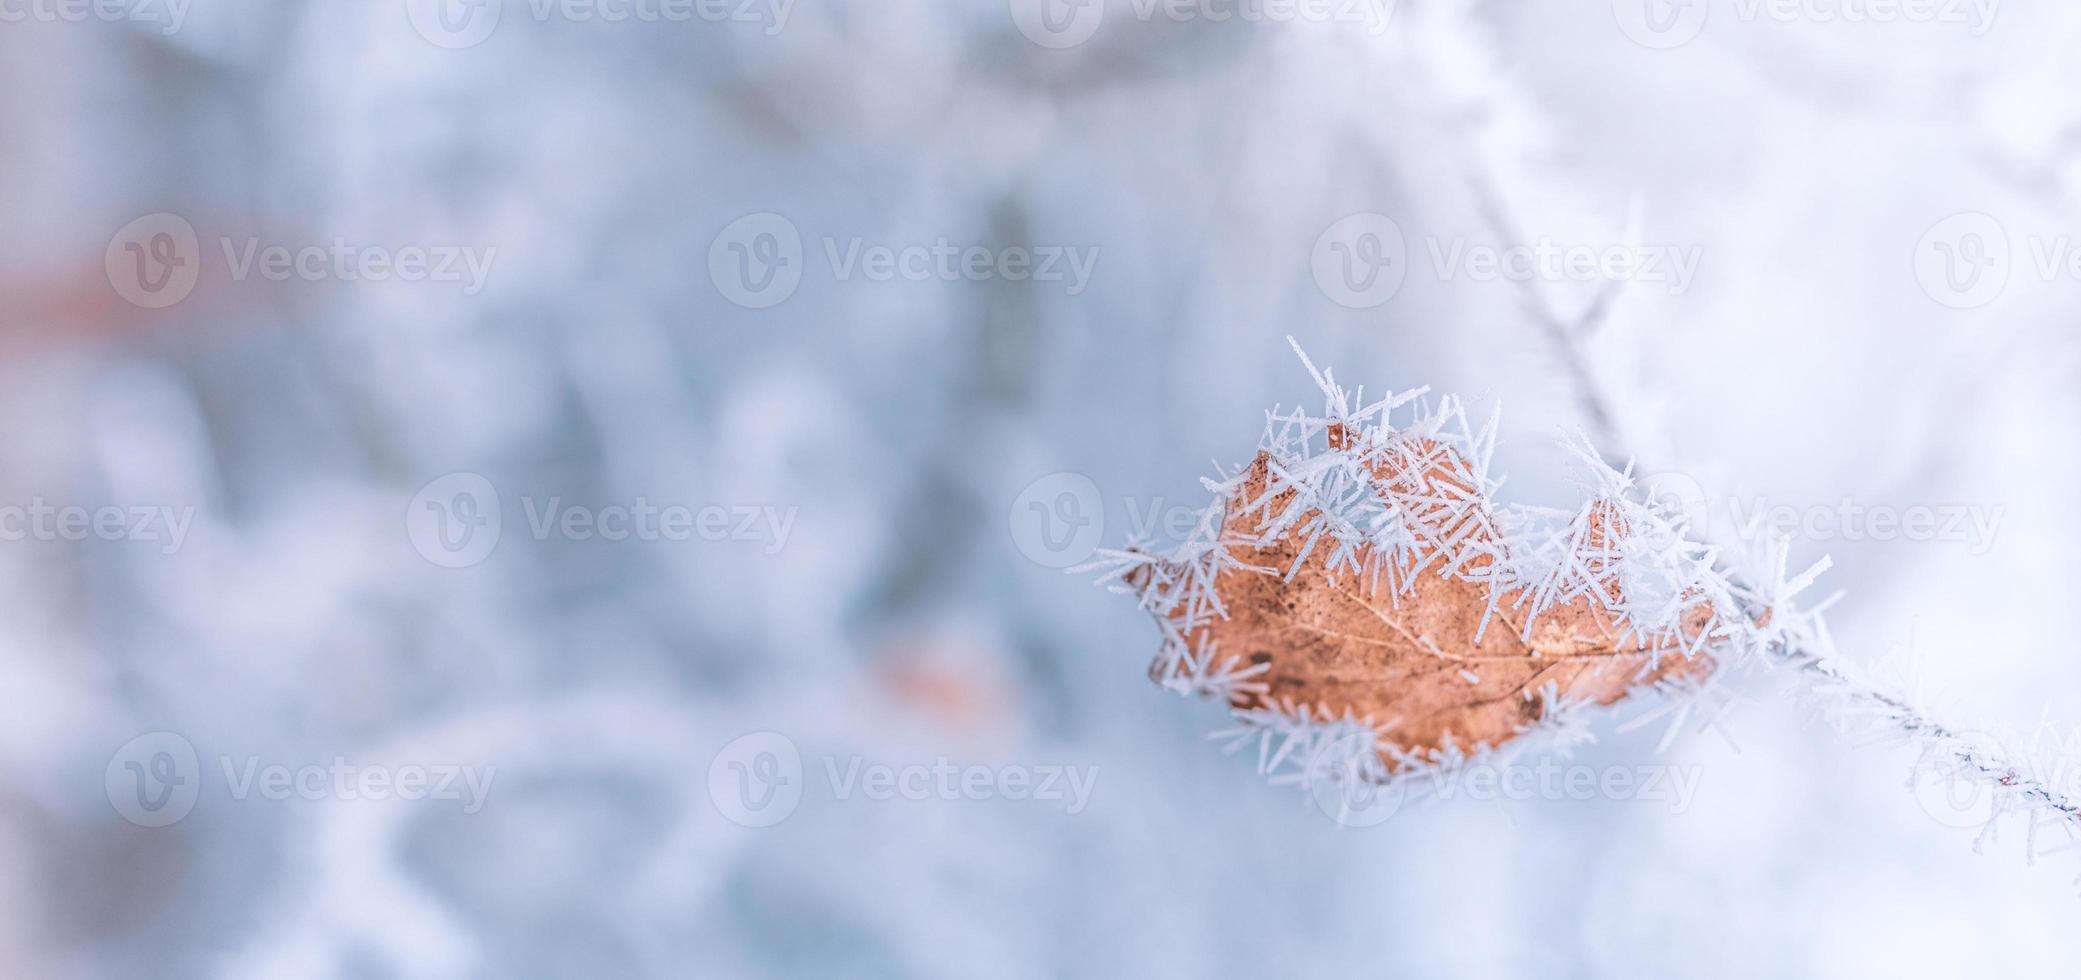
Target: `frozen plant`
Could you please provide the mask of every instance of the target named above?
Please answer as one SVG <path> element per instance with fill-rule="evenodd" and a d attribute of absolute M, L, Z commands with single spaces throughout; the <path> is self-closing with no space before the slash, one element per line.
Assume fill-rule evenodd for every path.
<path fill-rule="evenodd" d="M 1202 482 L 1212 495 L 1187 538 L 1165 551 L 1136 542 L 1081 566 L 1152 613 L 1162 638 L 1150 675 L 1168 690 L 1225 700 L 1235 725 L 1215 734 L 1232 750 L 1255 745 L 1258 769 L 1275 782 L 1314 791 L 1328 781 L 1410 789 L 1508 753 L 1561 749 L 1593 737 L 1590 710 L 1628 700 L 1646 704 L 1624 727 L 1666 722 L 1665 747 L 1686 725 L 1711 726 L 1734 702 L 1729 679 L 1756 670 L 1791 669 L 1811 707 L 1837 730 L 1860 740 L 1911 740 L 1921 746 L 1918 770 L 1985 785 L 1995 802 L 1983 839 L 2009 814 L 2025 815 L 2030 855 L 2071 847 L 2081 826 L 2081 805 L 2057 783 L 2057 758 L 2016 755 L 1935 719 L 1911 697 L 1837 656 L 1822 614 L 1831 601 L 1802 600 L 1830 562 L 1796 570 L 1788 564 L 1789 541 L 1749 528 L 1735 554 L 1696 539 L 1681 512 L 1642 493 L 1629 466 L 1613 467 L 1583 435 L 1568 443 L 1587 476 L 1584 502 L 1571 512 L 1506 503 L 1490 471 L 1498 419 L 1476 426 L 1455 397 L 1432 399 L 1421 389 L 1368 400 L 1313 364 L 1294 346 L 1325 399 L 1320 414 L 1272 409 L 1253 462 Z"/>

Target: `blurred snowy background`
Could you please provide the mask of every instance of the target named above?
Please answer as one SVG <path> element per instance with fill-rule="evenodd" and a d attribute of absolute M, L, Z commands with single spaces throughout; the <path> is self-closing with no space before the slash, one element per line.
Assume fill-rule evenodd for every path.
<path fill-rule="evenodd" d="M 0 692 L 0 976 L 52 978 L 2024 975 L 2069 964 L 2075 866 L 1951 826 L 1945 799 L 1906 786 L 1912 751 L 1843 745 L 1758 680 L 1720 733 L 1613 732 L 1576 762 L 1696 767 L 1696 799 L 1450 800 L 1345 829 L 1204 740 L 1222 713 L 1147 683 L 1155 631 L 1132 604 L 1059 570 L 1167 508 L 1202 503 L 1197 477 L 1249 457 L 1268 406 L 1315 402 L 1285 334 L 1349 383 L 1455 392 L 1504 414 L 1506 494 L 1560 505 L 1574 493 L 1554 434 L 1577 424 L 1723 508 L 1791 507 L 1804 559 L 1833 553 L 1838 644 L 1868 663 L 1904 654 L 1935 703 L 1967 719 L 2081 718 L 2072 638 L 2081 241 L 2081 12 L 2053 4 L 1363 0 L 1233 7 L 1134 0 L 839 3 L 507 0 L 348 3 L 0 0 Z M 1085 773 L 1088 797 L 1014 800 L 1005 792 L 840 793 L 847 771 L 942 765 L 958 770 Z M 1804 518 L 1846 512 L 1978 516 L 1951 535 Z M 752 800 L 731 793 L 780 771 L 800 798 Z M 619 541 L 602 529 L 646 504 L 659 514 Z"/>

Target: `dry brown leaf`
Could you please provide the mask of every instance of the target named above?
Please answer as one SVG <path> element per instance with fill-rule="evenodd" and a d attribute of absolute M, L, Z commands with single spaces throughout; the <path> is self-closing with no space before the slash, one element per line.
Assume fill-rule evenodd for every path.
<path fill-rule="evenodd" d="M 1309 707 L 1314 717 L 1371 720 L 1391 773 L 1450 744 L 1462 750 L 1502 746 L 1545 718 L 1558 702 L 1612 704 L 1635 689 L 1678 677 L 1702 677 L 1714 667 L 1708 655 L 1651 645 L 1618 624 L 1604 606 L 1583 595 L 1541 610 L 1527 633 L 1518 592 L 1503 592 L 1485 631 L 1480 624 L 1491 606 L 1490 586 L 1477 578 L 1491 558 L 1472 546 L 1464 568 L 1448 576 L 1426 569 L 1400 591 L 1346 572 L 1333 576 L 1319 549 L 1286 578 L 1308 544 L 1301 534 L 1289 531 L 1262 547 L 1224 534 L 1233 561 L 1276 573 L 1230 567 L 1213 584 L 1227 617 L 1206 617 L 1183 633 L 1190 649 L 1214 649 L 1219 660 L 1263 666 L 1249 684 L 1230 687 L 1231 706 L 1240 709 Z M 1407 491 L 1413 483 L 1474 493 L 1452 474 L 1459 468 L 1435 464 L 1417 474 L 1377 463 L 1371 469 L 1377 487 Z M 1240 514 L 1270 486 L 1270 455 L 1261 452 L 1229 498 L 1226 514 Z M 1477 504 L 1455 511 L 1453 534 L 1479 545 L 1499 547 Z M 1424 441 L 1421 450 L 1398 458 L 1456 459 L 1451 448 Z M 1685 615 L 1685 633 L 1695 636 L 1712 614 L 1702 603 Z M 1619 599 L 1617 576 L 1606 576 L 1597 556 L 1585 558 L 1614 600 Z M 1592 511 L 1592 549 L 1601 547 L 1607 511 Z M 1257 513 L 1278 512 L 1294 498 L 1289 488 Z M 1158 661 L 1159 681 L 1184 669 Z M 1331 428 L 1331 446 L 1344 449 L 1341 429 Z M 1170 614 L 1184 628 L 1183 608 Z"/>

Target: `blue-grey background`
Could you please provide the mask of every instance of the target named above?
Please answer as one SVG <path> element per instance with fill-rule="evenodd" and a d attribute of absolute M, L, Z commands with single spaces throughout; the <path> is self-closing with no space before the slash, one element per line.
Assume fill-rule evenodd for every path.
<path fill-rule="evenodd" d="M 1160 693 L 1143 676 L 1156 634 L 1132 603 L 1064 573 L 1026 505 L 1066 488 L 1113 545 L 1150 509 L 1202 503 L 1197 477 L 1248 457 L 1270 406 L 1317 402 L 1286 335 L 1349 383 L 1461 393 L 1481 415 L 1501 403 L 1510 496 L 1563 505 L 1573 492 L 1554 434 L 1586 424 L 1585 380 L 1613 407 L 1599 434 L 1728 501 L 2002 511 L 1988 541 L 1801 539 L 1796 555 L 1834 554 L 1835 637 L 1852 660 L 1894 660 L 1944 711 L 2024 725 L 2081 714 L 2072 636 L 2078 299 L 2064 236 L 2081 230 L 2079 14 L 2054 5 L 1942 8 L 1932 22 L 1843 15 L 1869 6 L 1408 1 L 1219 20 L 1214 7 L 921 0 L 711 8 L 429 3 L 196 2 L 116 17 L 3 0 L 0 77 L 0 504 L 169 508 L 193 515 L 183 543 L 43 535 L 0 543 L 0 975 L 59 978 L 2029 975 L 2072 961 L 2073 855 L 2026 860 L 2014 827 L 1981 849 L 1906 786 L 1912 750 L 1845 745 L 1759 677 L 1718 734 L 1611 733 L 1578 761 L 1699 766 L 1699 796 L 1681 813 L 1652 800 L 1447 801 L 1346 830 L 1205 740 L 1222 712 Z M 221 763 L 474 767 L 497 771 L 484 804 L 237 796 Z M 836 798 L 825 765 L 936 763 L 973 767 L 1095 766 L 1088 807 L 1038 800 Z M 530 532 L 525 501 L 600 509 L 635 501 L 793 513 L 786 540 L 599 540 Z M 236 274 L 223 242 L 493 254 L 482 284 Z M 1435 253 L 1540 242 L 1695 254 L 1686 284 L 1443 272 Z M 842 272 L 847 248 L 937 246 L 1076 249 L 1093 258 L 1087 282 Z M 799 751 L 800 805 L 773 827 L 741 827 L 709 776 L 732 739 L 766 731 Z M 497 549 L 461 568 L 430 560 L 407 520 L 436 479 L 476 474 L 503 504 Z M 194 809 L 164 828 L 126 818 L 119 749 L 161 731 L 196 749 Z M 196 232 L 197 284 L 164 309 L 125 299 L 123 228 L 173 214 Z M 1373 213 L 1402 235 L 1401 287 L 1375 304 L 1335 287 L 1338 222 Z M 1998 289 L 1952 294 L 1929 271 L 1969 246 Z M 787 260 L 800 282 L 754 296 L 729 273 L 759 255 Z M 2010 248 L 1950 233 L 1958 212 L 1991 218 Z"/>

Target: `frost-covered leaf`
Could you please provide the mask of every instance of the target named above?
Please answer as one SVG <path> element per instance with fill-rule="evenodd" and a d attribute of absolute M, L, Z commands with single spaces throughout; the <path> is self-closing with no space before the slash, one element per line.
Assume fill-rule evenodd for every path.
<path fill-rule="evenodd" d="M 1260 768 L 1278 780 L 1308 782 L 1328 770 L 1357 768 L 1376 780 L 1463 762 L 1544 731 L 1569 739 L 1587 737 L 1577 708 L 1608 705 L 1649 689 L 1671 696 L 1679 725 L 1695 703 L 1723 701 L 1715 685 L 1725 665 L 1782 642 L 1789 619 L 1715 570 L 1715 551 L 1687 537 L 1681 516 L 1665 513 L 1585 443 L 1573 447 L 1590 474 L 1585 502 L 1573 512 L 1501 504 L 1487 465 L 1494 448 L 1495 419 L 1476 430 L 1455 398 L 1424 402 L 1422 390 L 1368 401 L 1301 357 L 1326 399 L 1322 416 L 1272 410 L 1258 453 L 1249 465 L 1208 485 L 1214 496 L 1192 535 L 1162 554 L 1138 547 L 1109 553 L 1093 565 L 1154 613 L 1164 641 L 1150 675 L 1169 690 L 1226 700 L 1240 726 L 1228 732 L 1237 748 L 1258 735 Z M 1414 417 L 1397 426 L 1390 418 L 1405 405 Z"/>
<path fill-rule="evenodd" d="M 1391 768 L 1435 757 L 1450 746 L 1501 746 L 1569 703 L 1611 704 L 1636 688 L 1711 670 L 1710 657 L 1630 630 L 1620 620 L 1621 587 L 1604 530 L 1609 510 L 1595 509 L 1580 551 L 1581 565 L 1602 582 L 1601 596 L 1586 591 L 1533 612 L 1536 585 L 1491 588 L 1504 547 L 1485 503 L 1461 477 L 1468 464 L 1453 448 L 1435 440 L 1417 439 L 1383 446 L 1365 461 L 1381 499 L 1419 513 L 1407 514 L 1438 542 L 1420 567 L 1390 568 L 1374 560 L 1369 541 L 1341 569 L 1334 566 L 1323 512 L 1302 502 L 1300 487 L 1275 488 L 1278 460 L 1262 452 L 1227 497 L 1222 537 L 1228 554 L 1212 586 L 1227 614 L 1191 621 L 1187 606 L 1172 608 L 1168 618 L 1195 656 L 1159 658 L 1157 679 L 1174 683 L 1211 668 L 1248 679 L 1212 689 L 1242 711 L 1310 706 L 1316 718 L 1354 718 L 1374 728 Z M 1708 605 L 1693 606 L 1688 630 L 1695 637 L 1711 617 Z M 1136 583 L 1159 580 L 1146 570 L 1131 577 Z"/>

